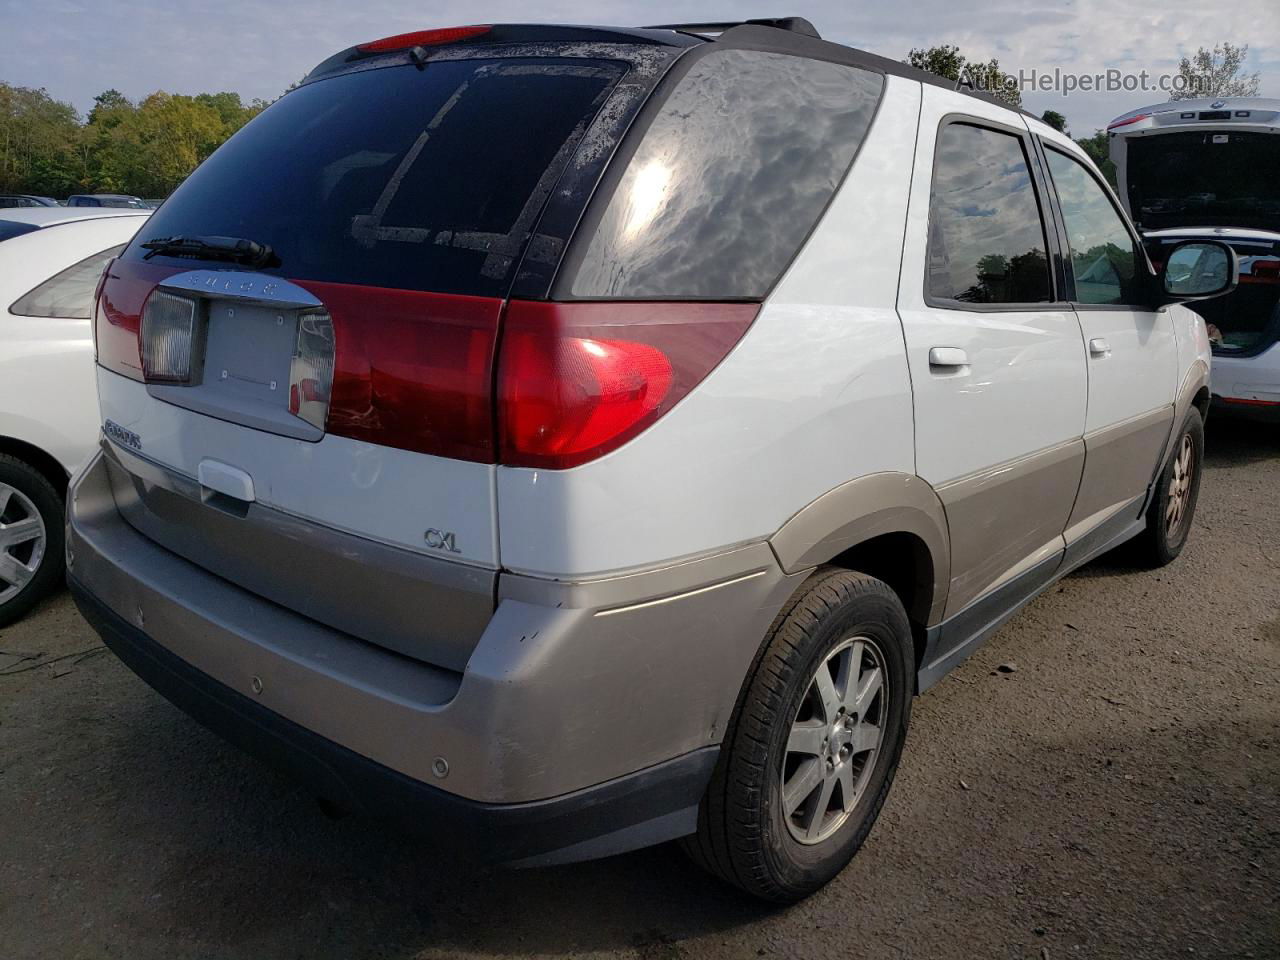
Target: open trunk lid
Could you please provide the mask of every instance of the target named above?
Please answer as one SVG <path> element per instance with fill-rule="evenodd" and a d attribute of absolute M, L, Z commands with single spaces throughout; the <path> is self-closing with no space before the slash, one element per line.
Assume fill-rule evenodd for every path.
<path fill-rule="evenodd" d="M 1280 167 L 1280 135 L 1275 132 L 1243 131 L 1223 126 L 1206 126 L 1192 130 L 1125 135 L 1125 189 L 1131 216 L 1143 232 L 1175 228 L 1210 227 L 1280 230 L 1280 181 L 1274 174 Z"/>

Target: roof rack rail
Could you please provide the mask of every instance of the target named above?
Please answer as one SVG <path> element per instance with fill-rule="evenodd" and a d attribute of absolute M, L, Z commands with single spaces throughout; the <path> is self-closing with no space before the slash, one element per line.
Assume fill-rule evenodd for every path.
<path fill-rule="evenodd" d="M 820 34 L 810 21 L 803 17 L 758 18 L 742 21 L 712 23 L 691 23 L 651 25 L 642 29 L 662 29 L 699 34 L 720 34 L 736 26 L 753 25 L 775 28 L 814 38 L 821 39 Z"/>

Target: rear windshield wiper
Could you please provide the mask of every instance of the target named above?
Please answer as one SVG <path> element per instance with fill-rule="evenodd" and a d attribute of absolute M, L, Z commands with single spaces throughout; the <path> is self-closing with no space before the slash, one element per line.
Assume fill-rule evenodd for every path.
<path fill-rule="evenodd" d="M 145 260 L 157 255 L 206 259 L 219 259 L 240 263 L 257 268 L 280 265 L 280 260 L 269 245 L 242 238 L 219 236 L 174 236 L 154 239 L 140 245 L 148 251 L 144 256 Z"/>

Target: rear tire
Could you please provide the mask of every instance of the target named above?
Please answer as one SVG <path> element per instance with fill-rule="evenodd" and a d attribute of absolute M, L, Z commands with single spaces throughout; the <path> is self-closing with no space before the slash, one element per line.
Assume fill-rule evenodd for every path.
<path fill-rule="evenodd" d="M 1174 442 L 1173 453 L 1157 481 L 1155 491 L 1147 510 L 1147 526 L 1136 542 L 1138 560 L 1150 567 L 1166 566 L 1179 555 L 1186 543 L 1194 517 L 1201 480 L 1204 449 L 1204 422 L 1198 409 L 1193 407 L 1188 412 Z"/>
<path fill-rule="evenodd" d="M 48 479 L 24 462 L 8 455 L 0 454 L 0 627 L 10 624 L 26 614 L 37 603 L 62 583 L 64 574 L 64 500 Z"/>
<path fill-rule="evenodd" d="M 906 736 L 913 688 L 914 653 L 910 626 L 901 601 L 887 584 L 866 575 L 828 568 L 814 574 L 779 613 L 743 690 L 699 814 L 699 832 L 684 842 L 685 850 L 704 868 L 755 897 L 781 903 L 798 901 L 825 885 L 847 865 L 871 830 L 894 777 Z"/>

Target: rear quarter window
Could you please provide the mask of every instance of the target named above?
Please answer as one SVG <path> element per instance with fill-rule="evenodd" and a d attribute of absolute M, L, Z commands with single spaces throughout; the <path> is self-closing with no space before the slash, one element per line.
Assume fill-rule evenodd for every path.
<path fill-rule="evenodd" d="M 710 52 L 694 61 L 657 111 L 628 160 L 625 145 L 613 163 L 626 165 L 592 202 L 585 225 L 566 264 L 559 295 L 582 299 L 763 299 L 800 248 L 840 184 L 870 126 L 883 88 L 883 76 L 850 66 L 775 53 L 732 49 Z"/>

